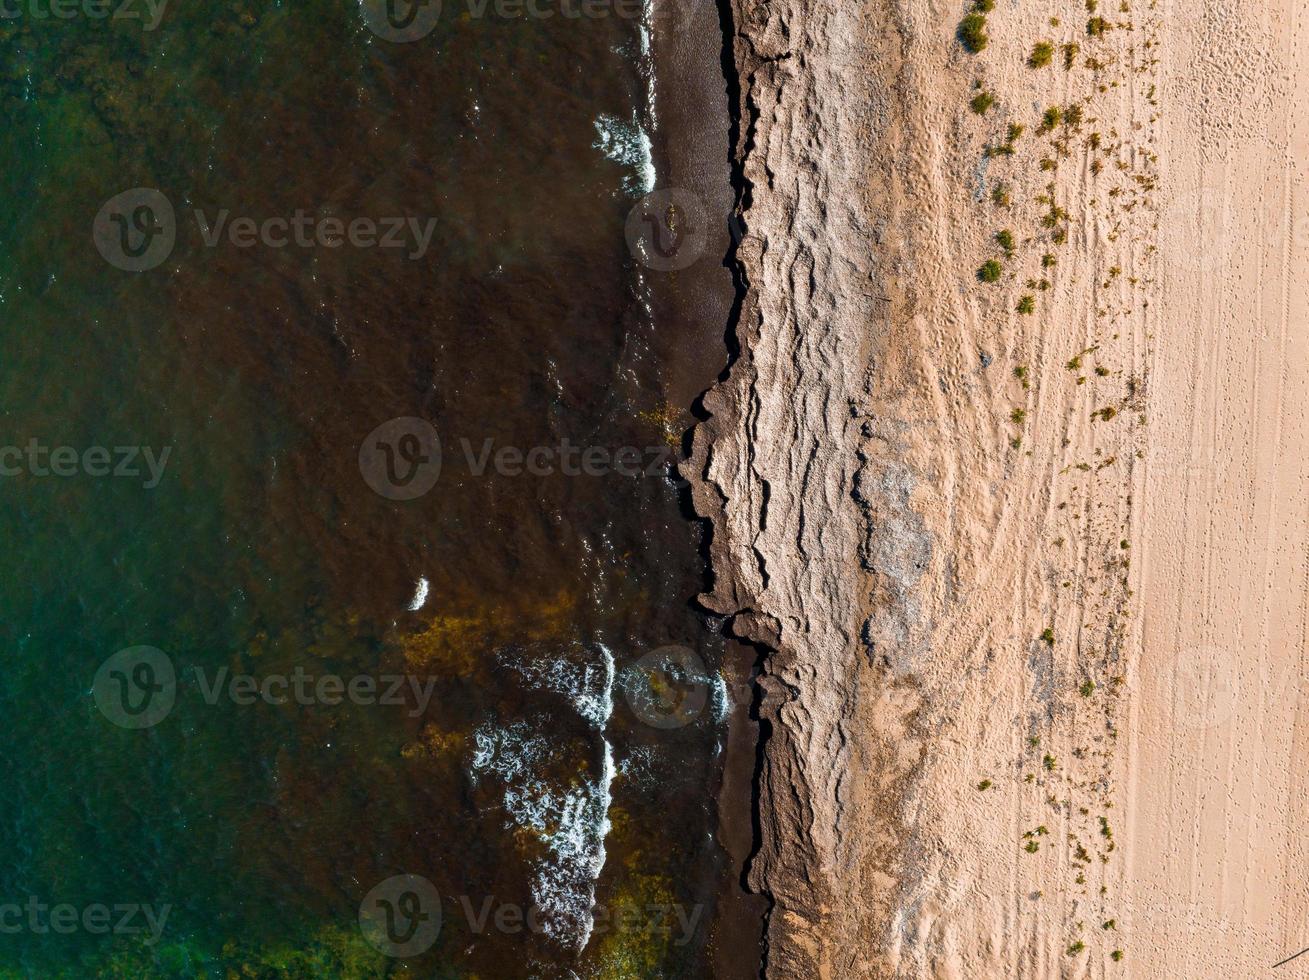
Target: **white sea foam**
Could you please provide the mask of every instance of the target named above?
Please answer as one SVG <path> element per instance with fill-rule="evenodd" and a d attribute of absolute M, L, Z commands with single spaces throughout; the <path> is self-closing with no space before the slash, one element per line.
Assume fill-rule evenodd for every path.
<path fill-rule="evenodd" d="M 644 194 L 652 192 L 655 186 L 655 173 L 652 144 L 650 138 L 636 117 L 626 121 L 607 114 L 601 114 L 595 121 L 597 136 L 593 146 L 601 150 L 608 159 L 632 169 L 633 173 L 624 179 L 624 187 L 629 193 Z"/>
<path fill-rule="evenodd" d="M 492 725 L 483 726 L 474 733 L 475 751 L 471 766 L 472 773 L 476 776 L 485 773 L 493 774 L 507 785 L 516 782 L 524 772 L 536 767 L 549 758 L 550 750 L 545 738 L 533 732 L 530 726 L 524 722 L 517 722 L 503 728 Z"/>
<path fill-rule="evenodd" d="M 629 746 L 617 766 L 617 774 L 626 782 L 638 788 L 651 788 L 654 784 L 656 765 L 660 761 L 656 752 L 651 746 Z"/>
<path fill-rule="evenodd" d="M 640 66 L 646 81 L 646 109 L 651 129 L 657 128 L 656 73 L 652 47 L 652 38 L 655 14 L 654 0 L 644 0 L 641 20 L 639 26 L 641 55 Z M 654 184 L 653 173 L 649 187 L 652 191 Z"/>
<path fill-rule="evenodd" d="M 711 682 L 711 704 L 714 718 L 717 723 L 725 721 L 731 711 L 732 705 L 725 678 L 722 673 L 716 673 Z"/>
<path fill-rule="evenodd" d="M 545 715 L 532 723 L 517 721 L 505 727 L 485 726 L 474 733 L 475 751 L 471 768 L 475 778 L 493 773 L 503 786 L 503 803 L 507 829 L 531 829 L 545 845 L 549 856 L 534 867 L 530 887 L 544 933 L 568 948 L 584 949 L 594 928 L 593 909 L 596 883 L 606 861 L 605 841 L 611 828 L 609 817 L 612 786 L 617 770 L 612 746 L 604 735 L 612 713 L 616 666 L 612 653 L 602 645 L 594 650 L 578 646 L 561 655 L 524 657 L 518 653 L 508 662 L 530 686 L 564 695 L 599 737 L 602 759 L 598 779 L 579 777 L 564 789 L 550 784 L 545 773 L 568 761 L 563 755 L 565 747 L 548 738 Z"/>
<path fill-rule="evenodd" d="M 594 927 L 593 910 L 596 883 L 607 859 L 605 841 L 611 825 L 608 815 L 615 769 L 612 747 L 605 741 L 601 775 L 597 781 L 586 781 L 563 794 L 546 791 L 531 811 L 533 821 L 530 825 L 543 835 L 553 858 L 537 866 L 531 885 L 533 900 L 540 909 L 543 931 L 564 945 L 585 948 Z"/>
<path fill-rule="evenodd" d="M 580 716 L 600 733 L 606 728 L 614 708 L 613 696 L 616 666 L 612 653 L 602 645 L 597 645 L 600 652 L 599 663 L 590 651 L 578 644 L 566 657 L 514 656 L 508 664 L 536 689 L 547 690 L 567 697 Z"/>
<path fill-rule="evenodd" d="M 427 577 L 421 577 L 416 581 L 415 593 L 408 606 L 408 611 L 415 612 L 420 610 L 426 602 L 429 592 L 430 585 Z"/>

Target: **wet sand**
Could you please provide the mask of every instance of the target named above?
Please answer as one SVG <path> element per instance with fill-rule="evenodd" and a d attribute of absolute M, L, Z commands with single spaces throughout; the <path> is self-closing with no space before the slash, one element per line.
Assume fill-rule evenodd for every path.
<path fill-rule="evenodd" d="M 736 194 L 731 182 L 731 105 L 723 56 L 724 34 L 716 5 L 656 0 L 653 44 L 657 78 L 655 153 L 660 186 L 690 189 L 704 205 L 707 230 L 702 257 L 686 270 L 652 276 L 656 356 L 666 367 L 667 401 L 682 410 L 683 429 L 692 423 L 691 409 L 728 364 L 725 339 L 737 293 L 728 263 L 733 242 L 728 228 Z M 722 768 L 718 784 L 707 789 L 713 794 L 718 842 L 728 857 L 717 887 L 717 904 L 708 939 L 711 975 L 729 980 L 759 976 L 765 900 L 746 891 L 743 878 L 755 838 L 753 785 L 759 725 L 750 718 L 756 653 L 747 645 L 728 641 L 722 666 L 732 706 L 722 739 Z"/>

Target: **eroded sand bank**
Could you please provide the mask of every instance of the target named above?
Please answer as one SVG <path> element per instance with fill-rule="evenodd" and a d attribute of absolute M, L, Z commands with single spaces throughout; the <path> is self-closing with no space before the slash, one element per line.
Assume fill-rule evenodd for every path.
<path fill-rule="evenodd" d="M 766 971 L 773 977 L 1253 976 L 1309 944 L 1308 894 L 1298 861 L 1309 834 L 1300 761 L 1309 556 L 1309 376 L 1305 68 L 1309 15 L 1294 3 L 1037 3 L 986 12 L 986 49 L 970 55 L 957 39 L 958 3 L 733 0 L 733 52 L 740 88 L 741 277 L 747 286 L 730 377 L 707 395 L 691 463 L 697 509 L 714 523 L 714 589 L 704 600 L 766 648 L 758 799 L 761 840 L 749 883 L 772 899 Z M 1000 266 L 993 284 L 978 277 L 988 259 Z M 1278 972 L 1309 969 L 1309 954 Z"/>

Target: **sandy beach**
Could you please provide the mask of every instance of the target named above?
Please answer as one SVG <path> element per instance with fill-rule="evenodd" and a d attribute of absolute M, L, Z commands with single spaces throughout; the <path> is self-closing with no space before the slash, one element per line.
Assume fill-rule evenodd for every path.
<path fill-rule="evenodd" d="M 1309 35 L 1309 12 L 1292 1 L 984 4 L 891 0 L 860 7 L 819 0 L 732 2 L 733 64 L 740 80 L 738 213 L 747 232 L 735 256 L 745 289 L 730 375 L 706 395 L 690 463 L 698 512 L 713 523 L 714 583 L 703 601 L 766 651 L 756 792 L 760 838 L 748 870 L 751 889 L 768 898 L 767 977 L 1309 976 L 1309 955 L 1272 968 L 1309 945 L 1309 889 L 1297 865 L 1308 841 L 1301 759 L 1309 578 L 1309 320 L 1306 308 L 1306 72 L 1298 58 Z"/>

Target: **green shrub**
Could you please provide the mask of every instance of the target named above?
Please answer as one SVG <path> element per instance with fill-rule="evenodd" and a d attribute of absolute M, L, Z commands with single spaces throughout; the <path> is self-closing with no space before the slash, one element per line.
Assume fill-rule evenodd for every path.
<path fill-rule="evenodd" d="M 983 91 L 974 96 L 970 103 L 971 110 L 978 115 L 985 114 L 994 103 L 995 99 L 991 93 Z"/>
<path fill-rule="evenodd" d="M 986 26 L 986 18 L 980 13 L 970 13 L 963 18 L 958 27 L 957 35 L 960 42 L 969 53 L 978 54 L 988 46 L 989 39 L 985 32 Z"/>
<path fill-rule="evenodd" d="M 1035 301 L 1033 296 L 1029 295 L 1024 295 L 1020 300 L 1017 307 L 1017 312 L 1024 315 L 1029 315 L 1033 313 L 1035 309 Z"/>
<path fill-rule="evenodd" d="M 998 282 L 1002 273 L 1003 269 L 1001 265 L 998 261 L 992 259 L 985 262 L 978 270 L 977 277 L 981 282 L 988 283 L 993 283 Z"/>
<path fill-rule="evenodd" d="M 1109 29 L 1110 25 L 1103 17 L 1093 17 L 1087 21 L 1087 32 L 1089 36 L 1099 38 L 1103 36 Z"/>
<path fill-rule="evenodd" d="M 1027 63 L 1030 68 L 1037 69 L 1045 67 L 1051 64 L 1054 52 L 1054 45 L 1047 41 L 1041 41 L 1034 45 Z"/>
<path fill-rule="evenodd" d="M 1015 250 L 1015 241 L 1012 232 L 1007 229 L 996 232 L 994 237 L 996 242 L 1000 245 L 1008 257 L 1012 257 Z"/>

